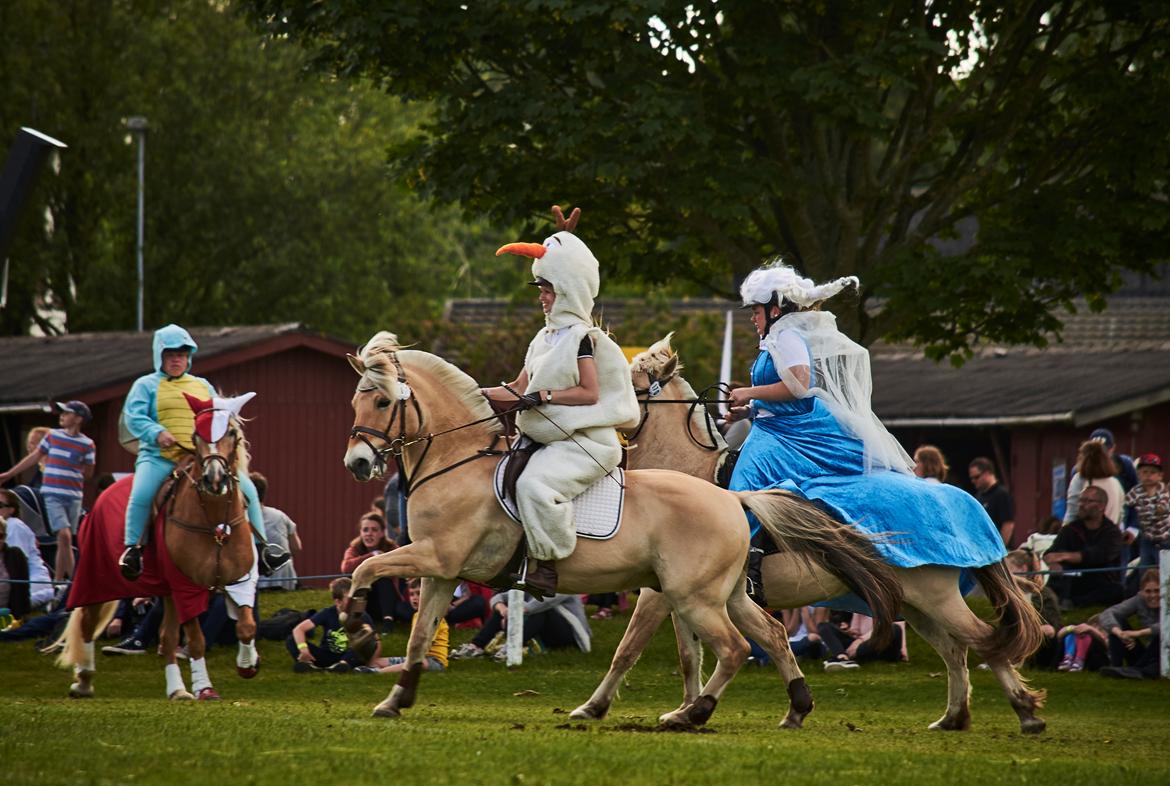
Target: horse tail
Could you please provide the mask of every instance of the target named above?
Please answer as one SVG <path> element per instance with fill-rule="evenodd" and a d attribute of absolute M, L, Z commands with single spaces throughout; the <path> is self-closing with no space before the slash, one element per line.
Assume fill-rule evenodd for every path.
<path fill-rule="evenodd" d="M 63 648 L 56 660 L 56 665 L 63 668 L 67 668 L 82 663 L 85 655 L 82 631 L 84 607 L 78 607 L 72 611 L 65 629 L 57 640 L 46 650 L 51 651 L 58 645 L 63 644 Z M 97 624 L 94 629 L 95 634 L 105 628 L 113 618 L 117 609 L 118 601 L 109 601 L 102 604 L 98 614 Z"/>
<path fill-rule="evenodd" d="M 982 652 L 1006 658 L 1009 663 L 1020 664 L 1043 644 L 1042 619 L 1022 590 L 1015 578 L 1002 561 L 974 569 L 974 574 L 994 608 L 996 615 L 996 624 L 992 631 L 973 645 Z"/>
<path fill-rule="evenodd" d="M 735 492 L 742 506 L 753 513 L 780 549 L 797 554 L 829 571 L 865 601 L 872 611 L 874 622 L 873 641 L 878 647 L 888 641 L 902 601 L 901 584 L 892 568 L 883 558 L 869 537 L 850 526 L 842 524 L 814 504 L 798 496 L 782 490 Z"/>

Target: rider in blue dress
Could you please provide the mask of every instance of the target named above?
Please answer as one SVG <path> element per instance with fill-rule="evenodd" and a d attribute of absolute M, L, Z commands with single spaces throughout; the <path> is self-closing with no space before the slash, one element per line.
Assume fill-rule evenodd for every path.
<path fill-rule="evenodd" d="M 756 269 L 740 287 L 745 307 L 752 307 L 752 319 L 760 336 L 760 352 L 751 369 L 751 386 L 732 391 L 731 418 L 752 417 L 754 422 L 730 481 L 731 490 L 787 489 L 817 502 L 839 519 L 878 537 L 875 544 L 890 563 L 904 568 L 933 564 L 957 567 L 977 567 L 998 562 L 1006 555 L 1000 535 L 979 502 L 957 487 L 925 482 L 912 474 L 912 460 L 872 412 L 870 405 L 871 380 L 868 351 L 839 332 L 832 314 L 818 309 L 821 302 L 858 282 L 853 276 L 818 286 L 781 263 Z"/>

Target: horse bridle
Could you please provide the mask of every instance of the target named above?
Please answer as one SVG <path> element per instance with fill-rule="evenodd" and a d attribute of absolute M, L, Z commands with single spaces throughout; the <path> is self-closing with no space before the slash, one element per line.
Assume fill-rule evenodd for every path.
<path fill-rule="evenodd" d="M 717 427 L 708 405 L 729 402 L 727 398 L 708 398 L 708 394 L 714 390 L 725 396 L 730 394 L 730 386 L 720 381 L 707 386 L 692 399 L 660 399 L 664 386 L 675 378 L 676 373 L 672 373 L 666 377 L 659 379 L 649 372 L 645 372 L 650 382 L 647 387 L 634 389 L 642 409 L 642 415 L 636 428 L 626 436 L 627 442 L 634 442 L 647 422 L 650 404 L 689 404 L 686 419 L 686 432 L 692 442 L 701 449 L 714 452 L 720 450 L 717 438 Z M 704 422 L 710 444 L 705 444 L 696 437 L 693 430 L 693 416 L 696 409 L 702 405 L 704 416 Z"/>
<path fill-rule="evenodd" d="M 494 420 L 523 408 L 524 404 L 480 419 L 441 431 L 407 439 L 407 426 L 406 403 L 409 399 L 413 404 L 418 422 L 418 433 L 422 434 L 424 423 L 423 412 L 417 396 L 409 387 L 404 369 L 395 352 L 391 351 L 389 357 L 396 370 L 400 393 L 394 411 L 384 431 L 354 424 L 348 437 L 362 441 L 375 456 L 375 464 L 378 471 L 383 471 L 387 463 L 387 456 L 392 456 L 401 481 L 400 487 L 404 497 L 408 498 L 415 490 L 426 482 L 472 461 L 488 456 L 499 456 L 506 452 L 495 447 L 502 435 L 495 435 L 491 444 L 473 454 L 419 478 L 423 463 L 436 437 Z M 419 443 L 426 443 L 414 467 L 414 475 L 408 474 L 403 457 L 406 448 Z M 384 443 L 383 447 L 377 448 L 370 439 L 371 435 Z M 390 433 L 397 419 L 400 432 L 395 437 Z M 376 388 L 359 388 L 359 392 L 367 392 Z"/>

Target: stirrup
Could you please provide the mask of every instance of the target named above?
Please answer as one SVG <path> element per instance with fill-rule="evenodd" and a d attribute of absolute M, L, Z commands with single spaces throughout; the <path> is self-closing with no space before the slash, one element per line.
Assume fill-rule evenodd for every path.
<path fill-rule="evenodd" d="M 136 581 L 141 575 L 143 571 L 142 558 L 142 550 L 140 546 L 136 545 L 128 546 L 119 559 L 118 563 L 122 577 L 128 581 Z"/>
<path fill-rule="evenodd" d="M 259 554 L 259 563 L 258 568 L 260 573 L 266 577 L 270 576 L 281 567 L 290 561 L 292 556 L 290 552 L 275 544 L 267 543 L 261 547 Z"/>

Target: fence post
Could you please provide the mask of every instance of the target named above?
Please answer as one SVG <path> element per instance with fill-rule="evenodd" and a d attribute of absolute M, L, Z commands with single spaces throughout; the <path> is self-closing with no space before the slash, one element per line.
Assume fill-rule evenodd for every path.
<path fill-rule="evenodd" d="M 1170 678 L 1170 549 L 1163 548 L 1158 550 L 1161 591 L 1160 610 L 1160 673 L 1163 678 Z"/>
<path fill-rule="evenodd" d="M 506 646 L 506 666 L 511 667 L 522 665 L 523 655 L 524 604 L 524 593 L 520 590 L 513 589 L 508 591 L 508 612 Z"/>

